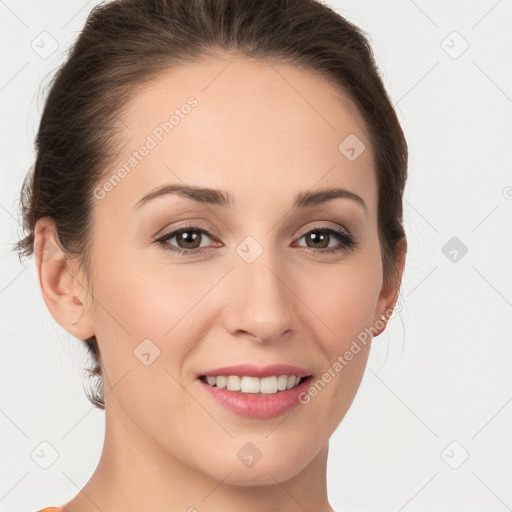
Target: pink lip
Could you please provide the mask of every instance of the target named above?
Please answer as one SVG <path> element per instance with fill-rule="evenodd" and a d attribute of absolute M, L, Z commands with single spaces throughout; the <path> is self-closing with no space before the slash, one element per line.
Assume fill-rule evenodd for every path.
<path fill-rule="evenodd" d="M 249 376 L 261 378 L 273 376 L 286 375 L 294 375 L 298 377 L 305 377 L 311 375 L 306 369 L 291 365 L 276 364 L 263 367 L 259 367 L 252 365 L 245 364 L 212 369 L 198 374 L 198 376 Z"/>
<path fill-rule="evenodd" d="M 309 377 L 295 387 L 269 395 L 255 394 L 244 394 L 214 387 L 198 379 L 199 384 L 204 388 L 205 392 L 219 404 L 238 415 L 246 418 L 259 419 L 266 419 L 281 415 L 287 412 L 300 403 L 299 397 L 302 393 L 306 393 L 313 377 Z M 294 372 L 289 373 L 281 371 L 283 366 L 279 366 L 280 370 L 276 374 L 281 375 L 287 374 L 290 375 L 297 374 Z M 223 375 L 225 369 L 219 373 L 213 373 L 216 375 Z M 243 375 L 250 375 L 245 368 Z M 274 367 L 268 367 L 263 370 L 267 372 L 269 368 Z"/>

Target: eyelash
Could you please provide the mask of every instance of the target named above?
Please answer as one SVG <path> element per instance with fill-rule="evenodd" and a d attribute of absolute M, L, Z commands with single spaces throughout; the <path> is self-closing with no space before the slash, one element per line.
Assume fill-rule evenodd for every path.
<path fill-rule="evenodd" d="M 197 232 L 210 238 L 214 238 L 212 234 L 196 225 L 191 224 L 179 227 L 167 233 L 155 240 L 155 243 L 161 245 L 164 250 L 180 254 L 192 256 L 201 254 L 210 249 L 206 248 L 186 249 L 171 246 L 166 242 L 168 239 L 185 232 L 190 231 Z M 311 229 L 300 236 L 299 239 L 314 232 L 321 232 L 333 235 L 343 244 L 339 247 L 326 249 L 310 249 L 315 254 L 331 254 L 352 251 L 358 243 L 353 236 L 343 231 L 328 227 L 319 226 Z M 304 245 L 300 248 L 307 248 Z"/>

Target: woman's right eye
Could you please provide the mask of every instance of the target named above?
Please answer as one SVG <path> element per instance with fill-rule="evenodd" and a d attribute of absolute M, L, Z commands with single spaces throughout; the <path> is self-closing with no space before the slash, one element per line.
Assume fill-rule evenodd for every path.
<path fill-rule="evenodd" d="M 162 247 L 165 250 L 181 254 L 192 255 L 204 252 L 205 248 L 201 246 L 202 240 L 205 236 L 212 239 L 212 235 L 204 229 L 197 226 L 188 226 L 175 229 L 163 235 L 156 240 Z M 182 245 L 182 247 L 178 247 L 171 245 L 168 241 L 175 238 L 176 240 L 175 244 Z"/>

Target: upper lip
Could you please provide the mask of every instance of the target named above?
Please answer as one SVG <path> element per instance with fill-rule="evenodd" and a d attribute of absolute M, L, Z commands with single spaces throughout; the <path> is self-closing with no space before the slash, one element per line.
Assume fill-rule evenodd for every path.
<path fill-rule="evenodd" d="M 294 375 L 298 377 L 304 377 L 312 375 L 308 370 L 293 365 L 283 364 L 276 364 L 262 367 L 246 364 L 237 365 L 211 369 L 200 373 L 197 377 L 204 376 L 249 376 L 261 378 L 279 375 Z"/>

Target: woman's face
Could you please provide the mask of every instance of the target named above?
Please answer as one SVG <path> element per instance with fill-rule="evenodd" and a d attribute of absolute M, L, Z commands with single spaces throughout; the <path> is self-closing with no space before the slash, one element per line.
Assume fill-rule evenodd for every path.
<path fill-rule="evenodd" d="M 349 361 L 343 356 L 384 313 L 392 296 L 382 288 L 383 277 L 377 227 L 377 186 L 374 155 L 366 132 L 353 106 L 326 81 L 291 65 L 228 56 L 168 71 L 136 94 L 123 117 L 123 141 L 119 158 L 95 189 L 92 256 L 94 307 L 90 312 L 102 356 L 107 426 L 146 459 L 158 459 L 160 465 L 181 463 L 216 479 L 237 484 L 274 483 L 294 476 L 318 455 L 346 413 L 360 384 L 371 343 L 358 342 L 359 350 Z M 276 393 L 268 399 L 269 409 L 232 410 L 214 399 L 198 377 L 218 368 L 236 365 L 253 365 L 260 368 L 278 364 L 291 365 L 304 369 L 312 384 L 331 368 L 331 378 L 316 393 L 303 392 L 296 406 L 284 410 Z M 190 194 L 169 193 L 140 202 L 146 195 L 168 185 L 215 189 L 192 198 Z M 362 200 L 347 196 L 295 204 L 298 196 L 336 188 L 347 190 Z M 337 230 L 354 239 L 354 245 L 332 232 Z M 184 227 L 188 228 L 159 242 L 158 238 Z M 220 201 L 217 195 L 223 194 L 229 201 Z"/>

